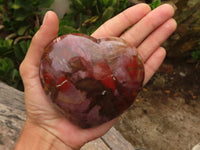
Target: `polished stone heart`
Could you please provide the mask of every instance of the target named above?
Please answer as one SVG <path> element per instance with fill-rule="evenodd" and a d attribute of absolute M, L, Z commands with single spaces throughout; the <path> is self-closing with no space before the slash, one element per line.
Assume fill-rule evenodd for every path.
<path fill-rule="evenodd" d="M 83 128 L 87 128 L 99 125 L 113 119 L 123 113 L 134 101 L 141 88 L 144 77 L 144 68 L 141 60 L 137 53 L 136 49 L 130 46 L 123 40 L 119 38 L 106 38 L 98 39 L 82 34 L 67 34 L 56 39 L 46 48 L 41 61 L 40 72 L 40 76 L 43 87 L 48 97 L 61 111 L 71 122 Z"/>

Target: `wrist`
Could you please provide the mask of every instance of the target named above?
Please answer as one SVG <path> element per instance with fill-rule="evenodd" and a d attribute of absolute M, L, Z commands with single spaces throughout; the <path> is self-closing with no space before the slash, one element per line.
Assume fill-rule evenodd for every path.
<path fill-rule="evenodd" d="M 72 148 L 71 148 L 65 144 L 59 139 L 55 136 L 43 128 L 29 121 L 26 121 L 25 125 L 20 137 L 16 146 L 15 150 L 28 150 L 26 149 L 33 150 L 72 150 Z"/>

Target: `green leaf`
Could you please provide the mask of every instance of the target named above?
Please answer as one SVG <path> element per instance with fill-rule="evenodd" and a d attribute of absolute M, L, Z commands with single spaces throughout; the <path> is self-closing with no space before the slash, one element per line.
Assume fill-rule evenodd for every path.
<path fill-rule="evenodd" d="M 5 40 L 5 45 L 7 48 L 11 48 L 13 44 L 13 40 L 12 39 L 9 39 Z"/>
<path fill-rule="evenodd" d="M 74 28 L 70 26 L 64 25 L 65 26 L 61 26 L 59 30 L 59 36 L 62 35 L 70 33 L 77 33 L 78 31 Z"/>
<path fill-rule="evenodd" d="M 0 4 L 4 4 L 2 3 L 6 0 L 0 0 Z"/>
<path fill-rule="evenodd" d="M 84 10 L 85 8 L 86 7 L 82 4 L 81 0 L 72 0 L 72 3 L 74 7 L 78 10 Z"/>
<path fill-rule="evenodd" d="M 8 76 L 10 71 L 14 68 L 14 64 L 12 60 L 6 57 L 2 59 L 0 59 L 0 73 L 1 77 L 5 77 Z"/>
<path fill-rule="evenodd" d="M 94 16 L 86 20 L 82 23 L 82 26 L 85 26 L 89 24 L 95 23 L 99 18 L 99 16 Z"/>
<path fill-rule="evenodd" d="M 21 8 L 21 6 L 16 4 L 13 4 L 12 7 L 13 9 L 17 9 Z"/>
<path fill-rule="evenodd" d="M 18 81 L 16 80 L 20 78 L 20 76 L 19 71 L 15 69 L 14 68 L 11 72 L 11 76 L 10 74 L 11 78 L 11 79 L 13 82 Z"/>
<path fill-rule="evenodd" d="M 97 28 L 97 27 L 93 25 L 94 26 L 90 26 L 87 30 L 87 35 L 91 35 Z"/>
<path fill-rule="evenodd" d="M 194 59 L 199 60 L 200 60 L 200 49 L 198 50 L 197 50 L 193 52 L 192 53 L 191 55 Z"/>
<path fill-rule="evenodd" d="M 19 5 L 20 6 L 20 8 L 23 8 L 26 9 L 32 7 L 32 0 L 31 1 L 30 0 L 27 0 L 25 1 L 25 0 L 15 0 L 13 3 L 14 3 L 14 5 Z M 12 3 L 12 2 L 11 2 Z"/>
<path fill-rule="evenodd" d="M 110 6 L 111 6 L 115 8 L 117 6 L 118 0 L 111 0 Z"/>
<path fill-rule="evenodd" d="M 40 28 L 35 27 L 31 30 L 29 30 L 29 35 L 33 37 L 35 34 L 39 29 Z"/>
<path fill-rule="evenodd" d="M 200 61 L 200 40 L 199 42 L 198 40 L 197 45 L 195 49 L 191 54 L 192 58 L 198 61 Z"/>
<path fill-rule="evenodd" d="M 0 56 L 3 57 L 7 56 L 8 54 L 12 53 L 12 48 L 13 40 L 11 39 L 5 40 L 1 38 L 0 39 Z"/>
<path fill-rule="evenodd" d="M 109 0 L 100 0 L 100 2 L 103 6 L 107 7 L 109 3 Z"/>
<path fill-rule="evenodd" d="M 113 7 L 109 7 L 103 12 L 102 19 L 103 21 L 107 21 L 109 19 L 114 15 L 114 11 L 115 11 Z"/>
<path fill-rule="evenodd" d="M 18 11 L 14 13 L 15 20 L 18 21 L 23 21 L 31 14 L 26 13 L 25 15 L 25 12 L 21 11 Z"/>
<path fill-rule="evenodd" d="M 40 0 L 39 3 L 38 7 L 46 8 L 51 6 L 53 4 L 54 0 Z"/>
<path fill-rule="evenodd" d="M 15 57 L 16 57 L 18 62 L 22 62 L 25 56 L 30 44 L 30 40 L 26 41 L 22 41 L 18 43 L 18 44 L 14 46 L 14 51 Z"/>
<path fill-rule="evenodd" d="M 152 0 L 154 1 L 150 4 L 148 5 L 150 6 L 152 10 L 156 8 L 161 5 L 161 0 Z"/>
<path fill-rule="evenodd" d="M 0 59 L 0 75 L 3 76 L 6 74 L 6 69 L 8 66 L 5 60 L 4 59 Z"/>
<path fill-rule="evenodd" d="M 60 21 L 59 25 L 61 26 L 66 25 L 71 26 L 75 26 L 76 25 L 75 21 L 75 17 L 74 16 L 76 15 L 72 14 L 67 14 L 67 15 L 63 17 Z"/>
<path fill-rule="evenodd" d="M 5 40 L 1 38 L 0 39 L 0 48 L 5 48 L 10 49 L 12 47 L 13 41 L 14 40 L 10 39 Z"/>
<path fill-rule="evenodd" d="M 22 51 L 24 55 L 25 55 L 30 45 L 30 40 L 26 41 L 21 41 L 19 44 Z"/>
<path fill-rule="evenodd" d="M 12 46 L 13 40 L 11 39 L 4 40 L 4 39 L 0 37 L 0 47 L 4 47 L 11 48 Z"/>
<path fill-rule="evenodd" d="M 23 90 L 23 86 L 21 78 L 18 70 L 14 68 L 14 64 L 12 60 L 10 58 L 4 57 L 6 58 L 0 59 L 0 79 L 4 81 L 8 84 L 12 86 L 21 90 Z"/>
<path fill-rule="evenodd" d="M 97 4 L 97 0 L 87 1 L 89 0 L 81 0 L 82 4 L 87 8 L 90 8 L 96 5 Z"/>
<path fill-rule="evenodd" d="M 77 17 L 79 21 L 77 22 L 79 22 L 78 27 L 81 27 L 84 22 L 89 19 L 89 16 L 83 13 L 79 13 L 79 15 Z"/>
<path fill-rule="evenodd" d="M 25 26 L 23 26 L 19 28 L 17 32 L 19 36 L 20 35 L 24 35 L 24 34 L 29 27 L 29 25 Z"/>

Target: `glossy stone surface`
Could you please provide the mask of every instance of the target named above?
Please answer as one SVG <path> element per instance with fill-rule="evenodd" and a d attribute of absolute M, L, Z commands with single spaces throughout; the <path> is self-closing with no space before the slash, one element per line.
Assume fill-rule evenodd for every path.
<path fill-rule="evenodd" d="M 130 47 L 126 42 L 119 38 L 106 38 L 98 39 L 82 34 L 68 34 L 54 40 L 45 50 L 44 54 L 41 61 L 40 72 L 41 81 L 44 89 L 47 95 L 52 102 L 58 106 L 57 106 L 70 121 L 82 128 L 87 128 L 99 125 L 113 119 L 123 113 L 134 101 L 134 100 L 141 88 L 144 77 L 144 69 L 143 64 L 138 55 L 135 48 Z"/>

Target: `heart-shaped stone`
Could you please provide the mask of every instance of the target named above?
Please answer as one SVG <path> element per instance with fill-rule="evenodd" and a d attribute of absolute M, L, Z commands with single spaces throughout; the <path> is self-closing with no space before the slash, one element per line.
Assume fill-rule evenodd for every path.
<path fill-rule="evenodd" d="M 113 119 L 123 113 L 133 102 L 141 88 L 144 77 L 144 68 L 141 60 L 137 53 L 136 49 L 132 47 L 123 40 L 119 38 L 106 38 L 98 39 L 82 34 L 67 34 L 56 39 L 46 48 L 41 61 L 40 72 L 40 76 L 43 87 L 48 97 L 63 113 L 66 117 L 68 119 L 75 124 L 83 128 L 87 128 L 99 125 Z"/>

